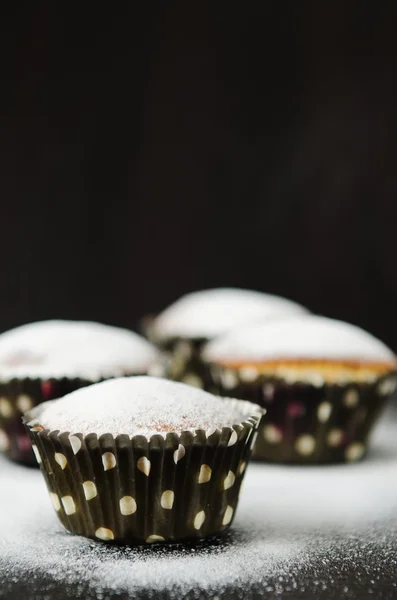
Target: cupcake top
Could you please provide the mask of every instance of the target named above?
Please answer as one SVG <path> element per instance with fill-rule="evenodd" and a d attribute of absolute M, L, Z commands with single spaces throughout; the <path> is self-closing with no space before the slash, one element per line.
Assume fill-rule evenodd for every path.
<path fill-rule="evenodd" d="M 233 288 L 220 288 L 193 292 L 183 296 L 157 316 L 153 324 L 153 333 L 159 338 L 167 339 L 176 337 L 189 338 L 205 338 L 210 339 L 231 329 L 250 321 L 276 318 L 284 315 L 308 312 L 305 308 L 290 300 L 277 296 L 256 291 Z"/>
<path fill-rule="evenodd" d="M 58 320 L 49 320 L 23 325 L 0 335 L 0 379 L 23 378 L 46 378 L 77 377 L 91 381 L 123 374 L 144 373 L 157 356 L 155 347 L 137 334 L 126 329 L 91 322 Z"/>
<path fill-rule="evenodd" d="M 359 327 L 340 321 L 313 315 L 300 315 L 269 323 L 244 327 L 219 337 L 208 344 L 204 350 L 203 355 L 205 360 L 231 367 L 240 368 L 248 374 L 248 369 L 252 367 L 261 372 L 284 375 L 289 371 L 309 371 L 313 369 L 323 373 L 325 378 L 340 379 L 342 375 L 348 377 L 353 375 L 365 379 L 374 374 L 396 369 L 397 364 L 395 355 L 385 344 Z"/>
<path fill-rule="evenodd" d="M 275 322 L 252 325 L 237 329 L 209 343 L 204 352 L 205 359 L 217 361 L 244 360 L 260 361 L 265 360 L 303 359 L 346 360 L 373 362 L 395 362 L 396 358 L 393 352 L 381 341 L 357 326 L 340 321 L 324 317 L 312 315 L 303 315 L 298 317 L 289 317 Z"/>
<path fill-rule="evenodd" d="M 32 412 L 43 428 L 53 431 L 87 434 L 92 433 L 99 435 L 109 433 L 115 436 L 120 434 L 149 436 L 154 434 L 179 433 L 198 429 L 209 430 L 221 429 L 243 422 L 247 417 L 261 410 L 256 405 L 246 402 L 221 399 L 208 393 L 185 384 L 148 376 L 136 376 L 113 379 L 80 389 L 67 395 L 60 399 L 42 404 Z"/>

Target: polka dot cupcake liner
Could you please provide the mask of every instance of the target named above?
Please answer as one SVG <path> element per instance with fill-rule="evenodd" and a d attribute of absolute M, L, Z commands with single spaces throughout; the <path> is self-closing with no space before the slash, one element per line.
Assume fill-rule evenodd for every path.
<path fill-rule="evenodd" d="M 0 382 L 0 450 L 13 460 L 29 465 L 37 465 L 26 430 L 22 422 L 22 417 L 25 412 L 48 400 L 60 397 L 79 388 L 90 384 L 90 382 L 77 378 L 71 379 L 67 378 L 46 380 L 26 378 L 22 379 L 14 379 L 8 382 Z"/>
<path fill-rule="evenodd" d="M 53 506 L 63 526 L 70 532 L 99 540 L 133 544 L 190 540 L 206 537 L 227 530 L 232 522 L 236 511 L 240 488 L 252 451 L 264 409 L 247 402 L 227 400 L 246 409 L 247 419 L 240 424 L 211 431 L 198 430 L 179 434 L 154 435 L 150 437 L 104 434 L 99 437 L 93 433 L 85 436 L 45 430 L 40 426 L 40 407 L 30 412 L 25 419 L 36 457 L 45 479 Z"/>
<path fill-rule="evenodd" d="M 204 338 L 191 339 L 175 338 L 164 340 L 158 340 L 150 334 L 150 328 L 146 328 L 149 339 L 161 349 L 162 353 L 157 362 L 153 364 L 150 370 L 150 375 L 160 376 L 177 381 L 180 381 L 206 390 L 211 392 L 213 387 L 211 378 L 208 368 L 202 359 L 201 352 L 208 340 Z"/>
<path fill-rule="evenodd" d="M 237 396 L 256 403 L 266 408 L 266 414 L 255 446 L 253 458 L 261 460 L 283 463 L 337 463 L 358 461 L 366 454 L 370 434 L 387 399 L 397 388 L 397 378 L 395 373 L 390 373 L 370 382 L 350 382 L 343 385 L 335 384 L 324 384 L 317 386 L 307 383 L 288 383 L 280 379 L 251 374 L 248 381 L 248 373 L 239 374 L 232 370 L 216 366 L 212 370 L 212 375 L 220 395 Z"/>

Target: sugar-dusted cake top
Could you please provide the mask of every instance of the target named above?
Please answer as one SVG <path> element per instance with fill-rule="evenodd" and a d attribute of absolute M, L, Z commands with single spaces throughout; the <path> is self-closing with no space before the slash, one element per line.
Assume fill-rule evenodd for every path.
<path fill-rule="evenodd" d="M 256 291 L 233 288 L 218 288 L 189 293 L 178 300 L 157 316 L 153 328 L 155 334 L 162 338 L 178 337 L 195 338 L 212 338 L 244 323 L 251 321 L 270 319 L 286 315 L 307 312 L 305 308 L 290 300 L 277 296 Z"/>
<path fill-rule="evenodd" d="M 190 430 L 201 429 L 205 430 L 225 427 L 240 423 L 257 407 L 249 403 L 223 399 L 188 385 L 159 378 L 144 376 L 136 376 L 113 379 L 80 389 L 67 395 L 60 399 L 43 404 L 38 407 L 37 419 L 45 429 L 84 434 L 95 433 L 99 435 L 109 433 L 115 436 L 120 434 L 137 435 L 152 435 L 156 433 L 180 432 Z"/>
<path fill-rule="evenodd" d="M 125 329 L 92 322 L 56 320 L 31 323 L 15 328 L 0 335 L 0 379 L 8 379 L 14 377 L 48 378 L 53 377 L 79 377 L 94 381 L 103 378 L 128 373 L 144 373 L 157 356 L 155 347 L 138 334 Z"/>
<path fill-rule="evenodd" d="M 300 315 L 286 318 L 269 323 L 244 327 L 219 337 L 208 344 L 204 351 L 204 359 L 211 361 L 260 361 L 284 359 L 315 359 L 394 363 L 396 358 L 393 352 L 381 341 L 357 326 L 340 321 L 313 315 Z"/>

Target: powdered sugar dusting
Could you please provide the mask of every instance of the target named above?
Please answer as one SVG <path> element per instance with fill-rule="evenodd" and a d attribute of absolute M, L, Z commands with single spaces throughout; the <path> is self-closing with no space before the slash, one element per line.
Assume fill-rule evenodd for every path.
<path fill-rule="evenodd" d="M 0 380 L 15 377 L 49 378 L 54 377 L 79 377 L 94 381 L 103 378 L 128 373 L 144 373 L 158 356 L 154 346 L 137 334 L 126 329 L 90 322 L 78 321 L 49 320 L 21 326 L 0 335 Z"/>
<path fill-rule="evenodd" d="M 105 434 L 152 435 L 156 433 L 177 432 L 199 429 L 221 428 L 240 423 L 259 409 L 256 405 L 232 400 L 226 401 L 201 390 L 185 384 L 148 376 L 119 378 L 99 383 L 76 391 L 60 399 L 40 406 L 37 413 L 41 425 L 47 429 L 86 435 L 90 433 Z"/>
<path fill-rule="evenodd" d="M 160 337 L 211 338 L 249 321 L 274 318 L 290 314 L 307 312 L 305 308 L 298 304 L 285 298 L 256 291 L 233 288 L 220 288 L 189 293 L 181 298 L 166 309 L 157 317 L 154 323 L 154 331 Z"/>
<path fill-rule="evenodd" d="M 54 585 L 62 583 L 62 590 L 71 596 L 104 598 L 123 593 L 135 597 L 140 593 L 157 595 L 166 591 L 167 598 L 178 599 L 196 589 L 197 597 L 228 597 L 250 598 L 256 593 L 260 597 L 294 597 L 305 592 L 318 599 L 325 590 L 339 598 L 381 596 L 376 592 L 380 578 L 395 581 L 396 529 L 397 523 L 397 462 L 396 415 L 389 411 L 377 430 L 371 455 L 360 464 L 323 467 L 293 467 L 252 464 L 248 467 L 233 528 L 227 536 L 196 545 L 156 546 L 141 548 L 110 546 L 67 534 L 58 524 L 40 474 L 0 459 L 0 571 L 7 580 L 27 581 L 32 590 L 43 576 Z M 350 587 L 360 585 L 360 593 L 352 594 Z"/>
<path fill-rule="evenodd" d="M 397 359 L 394 354 L 388 347 L 375 337 L 358 327 L 344 322 L 313 315 L 290 316 L 274 322 L 252 325 L 234 330 L 210 342 L 204 351 L 204 357 L 208 360 L 249 360 L 298 359 L 302 358 L 313 359 L 361 360 L 366 361 L 393 362 Z"/>

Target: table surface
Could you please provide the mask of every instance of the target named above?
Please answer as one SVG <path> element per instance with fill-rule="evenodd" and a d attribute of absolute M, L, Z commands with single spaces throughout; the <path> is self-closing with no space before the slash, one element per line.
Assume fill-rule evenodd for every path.
<path fill-rule="evenodd" d="M 194 545 L 156 546 L 137 548 L 110 546 L 70 535 L 62 530 L 51 507 L 40 472 L 0 460 L 0 597 L 55 600 L 75 598 L 191 598 L 289 598 L 321 599 L 326 598 L 397 598 L 397 407 L 390 406 L 376 429 L 369 455 L 359 464 L 351 465 L 303 467 L 251 464 L 247 472 L 233 529 L 224 536 Z"/>

